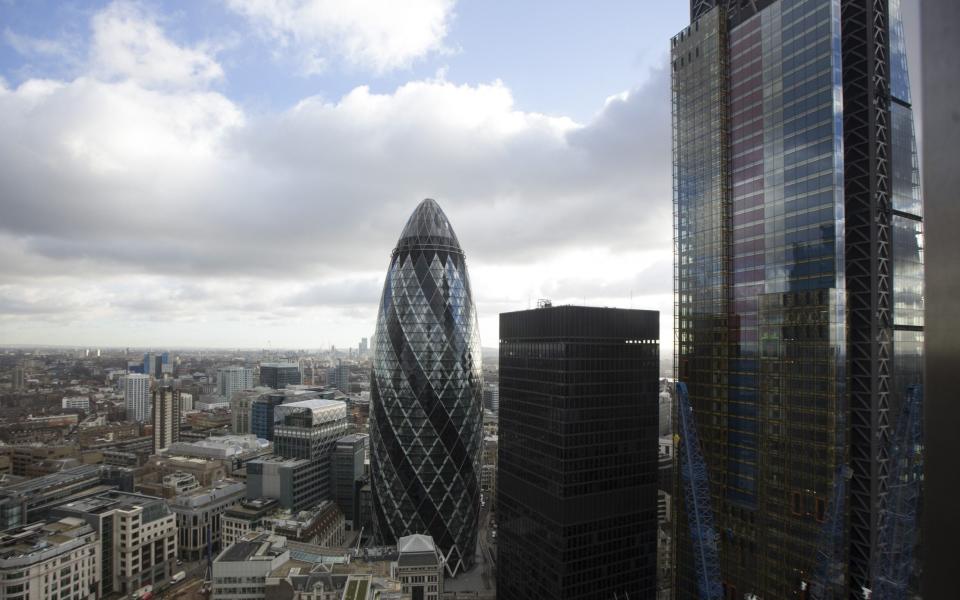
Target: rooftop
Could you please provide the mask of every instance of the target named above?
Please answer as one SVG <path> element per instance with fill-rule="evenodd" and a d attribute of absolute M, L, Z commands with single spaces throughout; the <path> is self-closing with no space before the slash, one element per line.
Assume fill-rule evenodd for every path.
<path fill-rule="evenodd" d="M 214 562 L 243 562 L 248 561 L 271 560 L 281 555 L 287 551 L 285 538 L 265 533 L 257 533 L 247 535 L 227 548 L 216 558 Z"/>

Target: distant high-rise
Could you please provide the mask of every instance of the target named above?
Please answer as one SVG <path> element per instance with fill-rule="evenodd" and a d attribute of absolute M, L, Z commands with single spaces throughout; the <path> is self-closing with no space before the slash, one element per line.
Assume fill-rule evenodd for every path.
<path fill-rule="evenodd" d="M 234 434 L 246 434 L 251 433 L 251 411 L 253 402 L 259 398 L 274 391 L 270 388 L 263 386 L 239 391 L 230 398 L 232 429 Z"/>
<path fill-rule="evenodd" d="M 149 420 L 150 416 L 150 383 L 151 379 L 149 375 L 141 374 L 131 373 L 124 376 L 124 397 L 127 419 L 128 421 L 145 422 Z"/>
<path fill-rule="evenodd" d="M 15 366 L 13 373 L 13 390 L 18 391 L 24 389 L 25 385 L 25 379 L 24 370 L 22 366 Z"/>
<path fill-rule="evenodd" d="M 153 427 L 153 453 L 158 454 L 162 450 L 179 441 L 180 435 L 180 392 L 171 386 L 158 386 L 153 390 L 152 397 Z"/>
<path fill-rule="evenodd" d="M 339 358 L 336 365 L 327 369 L 327 385 L 335 388 L 344 393 L 350 393 L 350 368 L 349 364 L 344 364 Z"/>
<path fill-rule="evenodd" d="M 301 385 L 301 375 L 298 363 L 264 363 L 260 365 L 260 385 L 269 387 L 275 389 L 282 389 L 290 385 Z"/>
<path fill-rule="evenodd" d="M 878 576 L 879 521 L 887 498 L 890 434 L 909 385 L 921 383 L 923 350 L 923 215 L 900 0 L 692 0 L 690 25 L 671 40 L 676 281 L 676 377 L 687 384 L 713 495 L 722 582 L 728 597 L 788 598 L 798 596 L 820 577 L 817 562 L 843 566 L 824 595 L 843 598 L 873 588 Z M 697 597 L 695 556 L 688 529 L 689 508 L 678 494 L 677 579 L 680 600 Z M 825 545 L 824 525 L 834 518 L 837 534 Z M 834 497 L 839 499 L 840 514 L 831 515 Z"/>
<path fill-rule="evenodd" d="M 500 391 L 497 503 L 498 536 L 497 598 L 501 600 L 554 599 L 654 599 L 656 590 L 657 477 L 658 461 L 657 403 L 659 359 L 659 314 L 655 311 L 569 306 L 560 306 L 500 314 Z"/>
<path fill-rule="evenodd" d="M 368 337 L 363 337 L 360 342 L 358 348 L 358 353 L 360 358 L 364 357 L 368 354 L 369 348 Z"/>
<path fill-rule="evenodd" d="M 499 387 L 498 383 L 485 383 L 483 390 L 483 402 L 484 408 L 495 413 L 499 412 Z"/>
<path fill-rule="evenodd" d="M 253 373 L 252 369 L 238 366 L 231 366 L 218 369 L 218 394 L 228 400 L 232 398 L 235 393 L 242 390 L 248 389 L 253 387 Z"/>
<path fill-rule="evenodd" d="M 482 443 L 482 399 L 481 352 L 477 318 L 464 255 L 448 219 L 435 201 L 427 199 L 419 205 L 409 219 L 394 250 L 381 297 L 374 340 L 370 407 L 371 477 L 375 532 L 381 543 L 392 544 L 405 535 L 430 534 L 445 558 L 447 571 L 453 576 L 473 566 L 480 505 L 480 474 Z"/>

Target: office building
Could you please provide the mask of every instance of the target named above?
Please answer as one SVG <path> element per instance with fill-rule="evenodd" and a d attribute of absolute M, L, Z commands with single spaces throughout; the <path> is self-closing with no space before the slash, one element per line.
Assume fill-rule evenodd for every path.
<path fill-rule="evenodd" d="M 498 553 L 497 562 L 497 598 L 504 600 L 521 600 L 531 598 L 574 599 L 653 598 L 656 590 L 657 468 L 657 408 L 659 357 L 659 313 L 655 311 L 547 305 L 543 308 L 500 314 L 500 399 L 497 486 Z"/>
<path fill-rule="evenodd" d="M 436 202 L 427 198 L 412 213 L 393 252 L 378 311 L 371 382 L 370 425 L 372 494 L 376 537 L 384 544 L 392 544 L 406 535 L 429 534 L 437 543 L 451 577 L 473 566 L 480 504 L 480 465 L 482 446 L 482 397 L 481 352 L 478 324 L 464 253 L 449 221 Z"/>
<path fill-rule="evenodd" d="M 832 0 L 693 0 L 690 25 L 671 40 L 676 278 L 676 377 L 687 385 L 711 486 L 723 586 L 728 597 L 786 598 L 802 593 L 815 577 L 817 555 L 823 551 L 843 566 L 830 593 L 842 598 L 873 587 L 877 576 L 879 522 L 886 495 L 890 435 L 908 386 L 921 383 L 923 336 L 922 207 L 900 1 Z M 680 600 L 699 596 L 684 496 L 677 493 L 677 587 Z M 835 517 L 847 525 L 827 549 L 820 544 L 823 522 Z M 843 487 L 841 515 L 827 514 L 836 490 Z M 843 465 L 850 468 L 849 482 L 840 482 Z"/>
<path fill-rule="evenodd" d="M 124 376 L 123 381 L 124 402 L 128 421 L 143 422 L 148 421 L 151 415 L 150 406 L 150 383 L 151 379 L 149 375 L 132 373 Z"/>
<path fill-rule="evenodd" d="M 247 463 L 246 498 L 250 500 L 262 498 L 272 498 L 278 500 L 282 507 L 291 510 L 302 510 L 315 505 L 324 498 L 320 470 L 314 462 L 308 459 L 286 458 L 274 456 L 255 459 Z"/>
<path fill-rule="evenodd" d="M 12 386 L 14 391 L 19 391 L 25 389 L 25 377 L 24 368 L 21 366 L 16 366 L 13 371 L 13 377 Z"/>
<path fill-rule="evenodd" d="M 175 514 L 178 538 L 178 554 L 180 558 L 190 561 L 197 561 L 205 557 L 209 547 L 213 552 L 217 552 L 221 547 L 222 526 L 221 517 L 228 509 L 240 503 L 245 497 L 245 485 L 241 482 L 227 479 L 218 481 L 209 486 L 195 488 L 175 497 L 167 502 L 171 511 Z"/>
<path fill-rule="evenodd" d="M 331 475 L 334 499 L 343 512 L 352 529 L 354 521 L 359 510 L 358 502 L 359 482 L 363 479 L 366 447 L 369 435 L 364 434 L 352 434 L 337 440 L 332 452 L 331 463 Z"/>
<path fill-rule="evenodd" d="M 494 413 L 498 413 L 499 409 L 499 384 L 495 383 L 485 383 L 483 390 L 483 405 L 486 410 L 490 410 Z"/>
<path fill-rule="evenodd" d="M 180 427 L 180 405 L 179 390 L 175 390 L 172 386 L 159 386 L 154 389 L 152 395 L 153 423 L 153 453 L 158 454 L 162 450 L 179 441 Z"/>
<path fill-rule="evenodd" d="M 82 465 L 0 487 L 0 529 L 7 529 L 43 519 L 56 507 L 69 501 L 100 494 L 115 489 L 129 491 L 133 489 L 133 473 L 130 469 L 100 465 Z"/>
<path fill-rule="evenodd" d="M 398 541 L 397 546 L 398 554 L 396 574 L 401 583 L 403 592 L 418 600 L 439 600 L 443 595 L 444 572 L 443 559 L 433 539 L 426 535 L 417 534 L 401 537 Z"/>
<path fill-rule="evenodd" d="M 253 388 L 239 391 L 231 397 L 230 402 L 232 425 L 232 430 L 234 434 L 238 435 L 251 433 L 250 423 L 251 417 L 251 410 L 253 402 L 262 396 L 270 393 L 272 388 L 260 386 Z"/>
<path fill-rule="evenodd" d="M 299 389 L 282 389 L 260 396 L 251 402 L 250 413 L 250 424 L 251 432 L 259 438 L 272 441 L 274 428 L 277 418 L 274 409 L 281 404 L 319 398 L 321 394 L 317 390 Z"/>
<path fill-rule="evenodd" d="M 337 389 L 344 393 L 350 393 L 350 368 L 349 364 L 344 364 L 339 358 L 336 365 L 327 369 L 327 385 Z"/>
<path fill-rule="evenodd" d="M 222 533 L 222 546 L 226 548 L 248 534 L 265 528 L 264 519 L 281 509 L 279 502 L 275 499 L 269 498 L 253 498 L 244 500 L 226 510 L 221 517 Z"/>
<path fill-rule="evenodd" d="M 290 551 L 284 537 L 263 533 L 255 533 L 247 536 L 223 550 L 213 561 L 212 572 L 212 600 L 264 600 L 267 575 L 290 560 Z"/>
<path fill-rule="evenodd" d="M 253 373 L 252 369 L 238 366 L 231 366 L 218 369 L 217 394 L 228 401 L 239 391 L 248 389 L 253 387 Z"/>
<path fill-rule="evenodd" d="M 283 389 L 290 385 L 301 385 L 301 373 L 297 363 L 264 363 L 260 365 L 260 385 L 275 389 Z"/>
<path fill-rule="evenodd" d="M 369 342 L 367 337 L 362 337 L 358 347 L 358 354 L 360 358 L 364 358 L 368 354 L 369 350 Z"/>
<path fill-rule="evenodd" d="M 312 500 L 313 504 L 325 499 L 332 499 L 332 493 L 330 477 L 330 454 L 337 440 L 345 435 L 347 430 L 346 406 L 342 401 L 315 399 L 278 405 L 273 409 L 277 420 L 274 426 L 274 452 L 280 457 L 307 460 L 316 471 L 317 483 L 317 497 Z"/>
<path fill-rule="evenodd" d="M 90 410 L 90 402 L 88 397 L 84 396 L 65 396 L 61 401 L 61 407 L 64 409 L 75 409 L 87 412 Z"/>
<path fill-rule="evenodd" d="M 117 594 L 128 595 L 148 585 L 156 587 L 167 582 L 175 571 L 177 544 L 175 517 L 162 499 L 138 494 L 112 491 L 100 495 L 64 504 L 53 511 L 55 517 L 73 517 L 84 520 L 95 532 L 100 546 L 100 588 L 94 597 L 102 598 Z"/>
<path fill-rule="evenodd" d="M 100 556 L 100 546 L 95 531 L 84 520 L 73 517 L 66 517 L 58 520 L 39 522 L 9 530 L 0 533 L 0 598 L 22 600 L 46 600 L 51 597 L 63 600 L 94 600 L 99 598 Z"/>

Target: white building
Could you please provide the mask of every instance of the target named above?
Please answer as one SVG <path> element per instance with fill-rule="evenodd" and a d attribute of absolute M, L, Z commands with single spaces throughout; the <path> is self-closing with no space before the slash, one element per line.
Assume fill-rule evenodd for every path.
<path fill-rule="evenodd" d="M 194 410 L 194 399 L 192 393 L 180 392 L 180 406 L 181 416 L 187 412 Z"/>
<path fill-rule="evenodd" d="M 253 369 L 236 366 L 231 366 L 218 369 L 218 395 L 223 397 L 227 403 L 232 398 L 234 394 L 242 390 L 248 389 L 253 387 Z"/>
<path fill-rule="evenodd" d="M 78 409 L 88 413 L 89 410 L 90 402 L 88 397 L 78 396 L 70 396 L 62 398 L 61 405 L 63 409 Z"/>
<path fill-rule="evenodd" d="M 56 521 L 40 522 L 3 532 L 0 536 L 0 598 L 23 600 L 44 600 L 55 597 L 61 600 L 81 600 L 98 598 L 98 584 L 100 576 L 100 547 L 95 530 L 82 519 L 74 517 L 67 517 Z"/>
<path fill-rule="evenodd" d="M 443 593 L 443 585 L 444 561 L 431 536 L 419 534 L 401 537 L 397 544 L 398 556 L 396 574 L 402 585 L 402 591 L 414 598 L 420 598 L 424 600 L 438 600 Z"/>
<path fill-rule="evenodd" d="M 150 383 L 151 379 L 149 375 L 132 373 L 125 376 L 123 384 L 124 398 L 128 421 L 144 422 L 149 420 L 150 416 Z"/>
<path fill-rule="evenodd" d="M 271 572 L 290 560 L 290 553 L 284 537 L 261 533 L 257 534 L 250 534 L 223 550 L 213 562 L 212 577 L 212 600 L 264 600 L 266 579 Z"/>

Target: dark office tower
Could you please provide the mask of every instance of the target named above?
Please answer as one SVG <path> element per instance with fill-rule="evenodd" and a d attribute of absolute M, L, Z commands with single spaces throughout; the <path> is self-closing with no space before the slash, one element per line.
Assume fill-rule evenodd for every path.
<path fill-rule="evenodd" d="M 260 438 L 273 441 L 274 437 L 274 429 L 276 421 L 275 412 L 275 408 L 283 403 L 286 398 L 283 394 L 270 394 L 257 398 L 251 403 L 250 410 L 250 432 Z"/>
<path fill-rule="evenodd" d="M 649 311 L 569 306 L 560 306 L 500 314 L 500 387 L 497 501 L 498 520 L 497 597 L 502 600 L 654 599 L 656 591 L 656 537 L 657 521 L 659 312 Z"/>
<path fill-rule="evenodd" d="M 324 500 L 333 500 L 333 492 L 331 478 L 331 452 L 339 439 L 345 435 L 347 430 L 347 419 L 346 406 L 342 401 L 313 399 L 285 404 L 274 407 L 275 420 L 273 441 L 275 454 L 286 459 L 302 459 L 311 461 L 311 468 L 303 475 L 311 480 L 310 486 L 316 491 L 311 497 L 311 505 Z"/>
<path fill-rule="evenodd" d="M 837 598 L 875 588 L 880 524 L 886 496 L 890 431 L 909 385 L 921 383 L 923 320 L 922 209 L 899 0 L 693 0 L 691 25 L 671 40 L 675 208 L 676 376 L 687 384 L 707 468 L 719 541 L 720 570 L 727 597 L 790 598 L 816 580 L 818 550 L 843 566 L 829 592 Z M 678 589 L 680 599 L 696 597 L 694 562 L 682 493 L 678 495 Z M 840 498 L 840 511 L 830 510 L 833 498 Z M 839 475 L 847 465 L 849 480 Z"/>
<path fill-rule="evenodd" d="M 427 199 L 420 204 L 409 219 L 394 250 L 382 293 L 373 347 L 370 423 L 372 499 L 376 534 L 382 544 L 392 544 L 405 535 L 428 534 L 435 540 L 445 559 L 448 573 L 452 576 L 473 567 L 480 505 L 480 465 L 482 450 L 482 400 L 481 353 L 477 318 L 463 251 L 447 218 L 435 201 Z"/>
<path fill-rule="evenodd" d="M 264 363 L 260 365 L 260 384 L 275 389 L 283 389 L 290 385 L 301 385 L 301 375 L 298 364 L 294 363 Z"/>
<path fill-rule="evenodd" d="M 175 389 L 171 386 L 159 386 L 152 391 L 153 429 L 153 453 L 158 454 L 162 450 L 179 441 L 180 435 L 180 391 Z"/>

